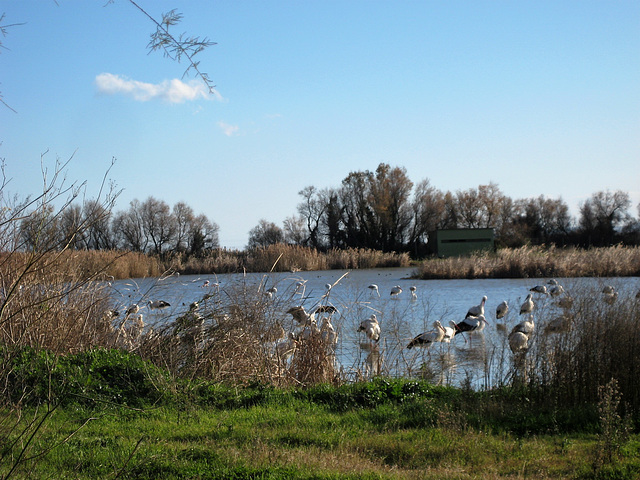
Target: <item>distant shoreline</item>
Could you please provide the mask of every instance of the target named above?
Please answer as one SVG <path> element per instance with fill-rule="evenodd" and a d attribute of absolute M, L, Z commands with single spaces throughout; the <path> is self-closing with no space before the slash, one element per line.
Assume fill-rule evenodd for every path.
<path fill-rule="evenodd" d="M 67 251 L 63 253 L 78 272 L 85 274 L 86 278 L 100 280 L 158 277 L 169 274 L 190 275 L 207 275 L 233 273 L 299 272 L 325 270 L 345 270 L 408 267 L 416 268 L 413 278 L 420 279 L 539 278 L 566 277 L 621 277 L 640 276 L 640 247 L 615 246 L 588 249 L 527 246 L 513 249 L 505 248 L 494 252 L 477 254 L 465 257 L 433 258 L 412 261 L 407 253 L 388 253 L 367 249 L 333 250 L 322 252 L 305 247 L 278 244 L 250 251 L 213 250 L 205 257 L 189 257 L 185 255 L 173 255 L 167 258 L 162 258 L 137 252 L 117 251 Z"/>

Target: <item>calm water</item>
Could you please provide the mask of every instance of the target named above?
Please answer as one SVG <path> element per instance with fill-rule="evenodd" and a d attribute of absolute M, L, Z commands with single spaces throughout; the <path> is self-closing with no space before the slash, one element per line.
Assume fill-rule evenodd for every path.
<path fill-rule="evenodd" d="M 139 304 L 147 325 L 162 324 L 186 311 L 191 302 L 201 300 L 205 294 L 219 295 L 222 300 L 230 297 L 241 282 L 262 292 L 275 285 L 277 291 L 269 301 L 272 312 L 288 330 L 297 327 L 286 311 L 290 306 L 303 305 L 309 311 L 322 302 L 335 306 L 339 310 L 331 319 L 340 336 L 337 351 L 337 360 L 347 378 L 356 376 L 366 368 L 367 357 L 371 359 L 364 336 L 356 332 L 359 323 L 373 313 L 377 315 L 382 331 L 379 347 L 384 372 L 391 375 L 415 375 L 422 372 L 433 379 L 454 384 L 466 379 L 479 386 L 503 380 L 507 372 L 491 365 L 500 363 L 499 357 L 511 354 L 505 346 L 505 335 L 496 327 L 495 308 L 504 300 L 508 301 L 510 310 L 506 318 L 498 321 L 506 323 L 508 329 L 520 321 L 519 308 L 532 286 L 545 283 L 547 279 L 411 280 L 412 268 L 361 270 L 333 270 L 292 273 L 207 275 L 203 276 L 177 276 L 160 279 L 144 279 L 113 282 L 114 298 L 122 308 L 132 303 Z M 451 344 L 437 344 L 427 349 L 406 350 L 406 344 L 416 335 L 433 328 L 433 321 L 440 320 L 444 326 L 451 320 L 458 322 L 463 319 L 469 307 L 479 304 L 485 294 L 488 298 L 485 309 L 485 315 L 489 323 L 482 334 L 456 336 Z M 640 288 L 640 277 L 607 279 L 557 279 L 568 293 L 577 288 L 591 287 L 600 291 L 605 284 L 612 284 L 622 293 L 635 294 Z M 561 314 L 553 298 L 536 294 L 536 325 Z M 165 300 L 172 306 L 162 311 L 149 309 L 145 304 L 150 300 Z M 404 291 L 396 298 L 390 295 L 391 287 L 399 284 Z M 380 297 L 366 287 L 372 283 L 378 286 Z M 331 292 L 324 298 L 326 284 L 333 284 Z M 410 286 L 416 286 L 416 298 L 412 298 Z M 297 282 L 304 282 L 304 287 L 296 287 Z"/>

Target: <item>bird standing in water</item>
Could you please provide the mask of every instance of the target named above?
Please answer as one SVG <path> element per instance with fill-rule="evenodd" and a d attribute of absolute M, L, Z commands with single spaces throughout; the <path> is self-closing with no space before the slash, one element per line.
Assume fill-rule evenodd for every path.
<path fill-rule="evenodd" d="M 520 311 L 520 315 L 527 314 L 531 313 L 534 309 L 535 305 L 532 299 L 533 294 L 529 293 L 521 306 Z"/>
<path fill-rule="evenodd" d="M 434 329 L 428 331 L 414 337 L 412 341 L 408 344 L 406 348 L 410 349 L 414 347 L 427 347 L 431 344 L 436 342 L 440 342 L 444 339 L 445 331 L 441 323 L 442 322 L 436 320 L 434 323 Z"/>
<path fill-rule="evenodd" d="M 496 318 L 499 319 L 503 318 L 507 313 L 509 309 L 507 301 L 505 300 L 497 306 L 496 311 Z"/>
<path fill-rule="evenodd" d="M 487 296 L 483 296 L 481 303 L 475 306 L 469 308 L 468 313 L 467 311 L 466 317 L 476 317 L 482 315 L 484 315 L 485 305 L 485 304 L 487 300 Z"/>

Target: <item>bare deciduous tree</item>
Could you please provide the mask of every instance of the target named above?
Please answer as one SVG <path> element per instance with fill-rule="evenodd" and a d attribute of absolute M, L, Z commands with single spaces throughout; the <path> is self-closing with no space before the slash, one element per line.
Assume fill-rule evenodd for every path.
<path fill-rule="evenodd" d="M 445 210 L 444 197 L 443 193 L 431 185 L 429 179 L 425 179 L 416 184 L 414 191 L 411 207 L 413 218 L 409 242 L 413 247 L 414 252 L 418 253 L 423 245 L 427 243 L 427 238 L 428 232 L 436 230 L 441 224 Z"/>
<path fill-rule="evenodd" d="M 305 225 L 306 227 L 305 219 L 300 215 L 285 218 L 283 223 L 284 237 L 286 243 L 297 245 L 304 245 L 307 238 Z"/>
<path fill-rule="evenodd" d="M 199 255 L 210 249 L 219 248 L 219 227 L 216 223 L 211 221 L 203 214 L 201 214 L 193 218 L 191 225 L 191 229 L 189 233 L 189 252 L 192 254 Z"/>
<path fill-rule="evenodd" d="M 143 230 L 148 237 L 154 253 L 159 255 L 163 254 L 173 240 L 177 230 L 175 218 L 171 214 L 169 205 L 163 201 L 151 196 L 141 204 L 141 215 Z"/>
<path fill-rule="evenodd" d="M 258 224 L 249 232 L 248 248 L 251 249 L 261 247 L 266 247 L 273 244 L 282 243 L 284 240 L 284 234 L 281 228 L 274 223 L 261 219 Z"/>
<path fill-rule="evenodd" d="M 587 245 L 603 246 L 613 244 L 616 231 L 629 217 L 628 210 L 631 205 L 630 196 L 625 192 L 621 191 L 611 192 L 607 190 L 595 193 L 580 206 L 580 213 L 579 226 Z"/>

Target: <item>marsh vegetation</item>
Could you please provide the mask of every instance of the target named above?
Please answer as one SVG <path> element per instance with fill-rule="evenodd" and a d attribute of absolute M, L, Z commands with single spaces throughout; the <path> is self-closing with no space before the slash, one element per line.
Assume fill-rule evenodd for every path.
<path fill-rule="evenodd" d="M 542 307 L 534 312 L 535 329 L 525 351 L 513 355 L 506 340 L 482 355 L 482 387 L 470 380 L 448 385 L 434 372 L 443 351 L 438 345 L 408 362 L 403 344 L 369 342 L 361 371 L 348 375 L 336 365 L 330 310 L 294 320 L 286 313 L 296 299 L 294 291 L 272 295 L 267 273 L 258 284 L 240 281 L 208 293 L 171 321 L 149 329 L 134 312 L 113 315 L 113 299 L 107 283 L 117 270 L 123 275 L 150 276 L 161 274 L 139 254 L 117 252 L 81 253 L 45 234 L 33 236 L 39 243 L 26 249 L 15 227 L 34 203 L 25 202 L 2 210 L 1 235 L 0 369 L 2 406 L 0 422 L 0 471 L 5 478 L 52 476 L 52 472 L 77 478 L 257 478 L 495 478 L 533 475 L 539 478 L 635 478 L 640 471 L 638 429 L 640 422 L 640 386 L 636 379 L 640 366 L 640 301 L 634 292 L 621 289 L 611 302 L 599 289 L 574 290 L 563 308 L 561 331 L 546 330 L 553 317 Z M 480 265 L 476 277 L 493 268 L 532 276 L 580 272 L 593 275 L 633 275 L 638 253 L 633 247 L 591 251 L 598 264 L 569 251 L 532 249 L 490 256 L 477 258 L 448 267 L 451 276 L 469 276 L 470 265 Z M 269 246 L 255 262 L 258 270 L 311 268 L 302 261 L 316 255 L 300 247 Z M 340 253 L 343 269 L 394 264 L 396 258 L 363 250 Z M 49 189 L 38 204 L 49 213 L 40 217 L 42 231 L 71 204 L 65 201 L 57 212 L 49 200 L 62 192 Z M 392 309 L 385 313 L 385 328 L 390 338 L 402 328 L 403 317 Z M 353 319 L 368 317 L 368 300 L 355 299 Z M 331 307 L 329 289 L 317 306 Z M 563 251 L 572 270 L 561 270 Z M 434 259 L 432 266 L 447 265 Z"/>

